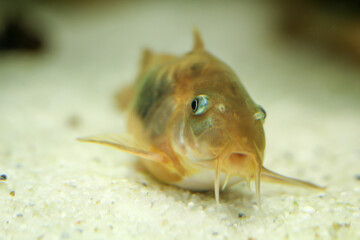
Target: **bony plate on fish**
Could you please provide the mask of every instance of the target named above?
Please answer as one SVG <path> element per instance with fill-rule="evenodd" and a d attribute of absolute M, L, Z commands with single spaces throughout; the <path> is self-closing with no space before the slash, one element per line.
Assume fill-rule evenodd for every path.
<path fill-rule="evenodd" d="M 219 203 L 220 190 L 243 181 L 250 185 L 250 181 L 254 180 L 257 200 L 260 205 L 260 181 L 283 183 L 316 189 L 323 189 L 311 183 L 293 178 L 286 177 L 269 170 L 263 166 L 265 145 L 265 137 L 263 125 L 266 117 L 266 112 L 260 105 L 254 102 L 233 70 L 226 64 L 206 50 L 199 32 L 195 28 L 194 33 L 194 45 L 191 51 L 181 56 L 176 56 L 168 54 L 157 54 L 148 49 L 144 51 L 141 62 L 140 71 L 133 85 L 124 88 L 117 96 L 118 105 L 128 115 L 128 135 L 103 135 L 78 139 L 81 141 L 102 144 L 140 157 L 140 161 L 153 176 L 162 182 L 195 191 L 214 190 L 217 204 Z"/>

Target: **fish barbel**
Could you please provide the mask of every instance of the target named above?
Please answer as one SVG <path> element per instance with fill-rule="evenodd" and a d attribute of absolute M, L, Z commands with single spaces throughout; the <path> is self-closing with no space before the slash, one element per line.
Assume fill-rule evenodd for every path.
<path fill-rule="evenodd" d="M 120 92 L 118 98 L 119 106 L 128 113 L 128 131 L 131 136 L 125 135 L 104 135 L 78 139 L 82 141 L 103 144 L 140 157 L 142 163 L 153 176 L 165 183 L 196 191 L 214 190 L 217 204 L 219 202 L 220 185 L 223 190 L 227 186 L 244 181 L 249 185 L 251 180 L 255 181 L 256 194 L 258 203 L 260 203 L 260 180 L 291 184 L 318 189 L 319 187 L 311 183 L 283 176 L 269 170 L 263 166 L 265 143 L 263 124 L 266 117 L 264 109 L 253 101 L 235 73 L 231 68 L 207 51 L 197 30 L 194 30 L 194 48 L 183 56 L 176 56 L 165 54 L 156 54 L 149 50 L 144 51 L 142 59 L 140 72 L 134 84 Z"/>

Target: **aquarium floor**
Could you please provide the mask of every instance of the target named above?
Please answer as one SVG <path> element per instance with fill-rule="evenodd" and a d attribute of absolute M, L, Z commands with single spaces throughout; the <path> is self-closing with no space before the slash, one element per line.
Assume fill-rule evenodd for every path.
<path fill-rule="evenodd" d="M 6 174 L 8 179 L 0 184 L 0 240 L 17 239 L 259 239 L 360 239 L 360 112 L 359 108 L 360 70 L 350 63 L 332 57 L 327 53 L 295 42 L 289 43 L 277 35 L 275 10 L 268 6 L 245 1 L 237 3 L 179 2 L 159 2 L 127 3 L 91 8 L 77 7 L 41 6 L 35 9 L 47 38 L 44 51 L 37 54 L 14 53 L 0 56 L 0 174 Z M 324 192 L 266 183 L 262 184 L 262 210 L 256 205 L 253 186 L 251 192 L 242 183 L 221 193 L 221 205 L 217 209 L 213 192 L 195 193 L 157 182 L 139 165 L 134 157 L 104 146 L 77 142 L 76 138 L 105 133 L 121 133 L 125 131 L 125 115 L 116 110 L 114 100 L 115 91 L 132 82 L 137 70 L 141 49 L 149 47 L 155 50 L 181 54 L 190 50 L 192 42 L 191 29 L 195 24 L 199 27 L 207 48 L 226 62 L 235 70 L 253 98 L 267 110 L 268 116 L 265 126 L 267 146 L 264 164 L 267 168 L 286 175 L 310 181 L 328 187 Z"/>

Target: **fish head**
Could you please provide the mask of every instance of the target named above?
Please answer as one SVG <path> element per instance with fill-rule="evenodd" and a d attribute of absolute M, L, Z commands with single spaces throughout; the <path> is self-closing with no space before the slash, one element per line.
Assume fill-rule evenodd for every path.
<path fill-rule="evenodd" d="M 206 166 L 214 169 L 218 168 L 227 175 L 238 176 L 249 179 L 257 173 L 259 177 L 263 162 L 265 145 L 265 137 L 263 125 L 266 115 L 264 109 L 253 101 L 235 73 L 231 68 L 219 59 L 206 51 L 199 35 L 195 33 L 195 43 L 193 51 L 183 57 L 178 63 L 174 71 L 179 81 L 175 92 L 180 114 L 178 124 L 174 125 L 176 129 L 176 135 L 173 139 L 175 150 L 192 164 Z"/>
<path fill-rule="evenodd" d="M 192 95 L 187 101 L 185 113 L 183 136 L 184 142 L 190 160 L 197 162 L 201 162 L 217 158 L 221 159 L 223 167 L 231 171 L 233 165 L 237 162 L 242 165 L 262 164 L 265 146 L 265 136 L 263 126 L 266 114 L 262 107 L 255 103 L 250 97 L 235 74 L 230 69 L 222 70 L 223 71 L 207 74 L 195 80 L 199 83 L 194 85 Z"/>

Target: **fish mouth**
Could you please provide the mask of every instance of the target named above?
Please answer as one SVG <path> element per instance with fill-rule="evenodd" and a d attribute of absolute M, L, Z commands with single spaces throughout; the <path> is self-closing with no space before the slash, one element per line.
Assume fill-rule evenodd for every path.
<path fill-rule="evenodd" d="M 256 159 L 257 159 L 255 154 L 246 152 L 234 152 L 230 154 L 228 158 L 223 160 L 221 168 L 223 172 L 227 175 L 240 177 L 246 181 L 249 182 L 251 178 L 255 176 L 257 167 Z"/>
<path fill-rule="evenodd" d="M 238 169 L 242 169 L 246 172 L 246 169 L 253 168 L 253 166 L 254 154 L 246 152 L 234 152 L 222 155 L 216 155 L 216 157 L 207 158 L 200 161 L 197 163 L 212 169 L 216 168 L 217 160 L 221 161 L 220 162 L 221 168 L 225 174 L 228 172 L 233 172 L 234 168 Z"/>
<path fill-rule="evenodd" d="M 232 161 L 242 161 L 248 158 L 250 155 L 249 153 L 241 152 L 233 152 L 235 153 L 231 153 L 229 157 L 229 160 Z"/>
<path fill-rule="evenodd" d="M 233 152 L 233 153 L 221 155 L 215 160 L 214 165 L 215 174 L 214 183 L 214 189 L 215 193 L 216 203 L 219 204 L 220 178 L 220 173 L 222 172 L 226 174 L 226 178 L 222 188 L 224 190 L 228 181 L 231 176 L 239 176 L 243 177 L 244 173 L 248 176 L 251 171 L 252 165 L 253 167 L 252 161 L 248 161 L 249 158 L 252 159 L 248 153 L 240 152 Z M 249 163 L 251 164 L 251 168 L 249 168 Z M 250 178 L 244 177 L 246 180 Z"/>

